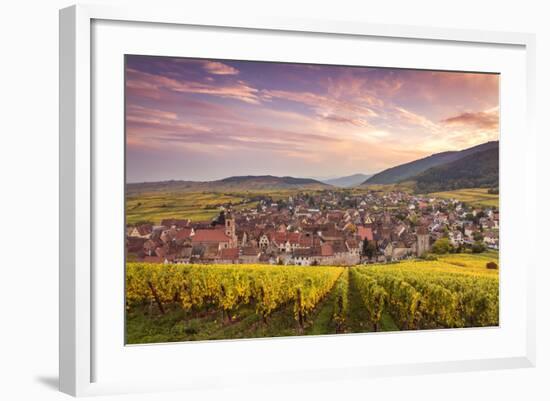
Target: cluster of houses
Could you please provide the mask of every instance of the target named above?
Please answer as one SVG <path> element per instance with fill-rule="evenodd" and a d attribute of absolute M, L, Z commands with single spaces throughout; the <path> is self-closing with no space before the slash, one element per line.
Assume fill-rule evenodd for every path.
<path fill-rule="evenodd" d="M 212 263 L 221 264 L 254 263 L 310 266 L 319 265 L 353 265 L 363 263 L 392 261 L 421 256 L 430 251 L 435 241 L 445 236 L 456 249 L 481 244 L 487 248 L 498 249 L 498 233 L 499 217 L 497 208 L 472 208 L 459 201 L 419 197 L 400 191 L 386 193 L 374 191 L 356 195 L 342 191 L 324 191 L 313 194 L 300 193 L 283 200 L 274 201 L 268 198 L 260 200 L 255 208 L 235 210 L 230 207 L 222 207 L 219 215 L 212 221 L 196 222 L 185 219 L 165 219 L 157 225 L 147 223 L 128 226 L 126 240 L 127 260 L 161 263 Z"/>

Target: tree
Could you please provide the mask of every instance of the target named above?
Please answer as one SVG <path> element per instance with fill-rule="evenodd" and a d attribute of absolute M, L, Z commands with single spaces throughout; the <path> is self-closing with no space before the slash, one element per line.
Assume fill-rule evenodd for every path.
<path fill-rule="evenodd" d="M 445 254 L 451 252 L 453 248 L 448 238 L 441 238 L 437 240 L 436 240 L 432 247 L 432 252 L 438 254 Z"/>
<path fill-rule="evenodd" d="M 370 259 L 375 255 L 377 250 L 376 243 L 373 241 L 369 241 L 365 239 L 363 242 L 362 253 L 363 256 L 366 257 Z"/>
<path fill-rule="evenodd" d="M 485 251 L 486 249 L 486 247 L 484 243 L 480 241 L 476 241 L 472 246 L 472 253 L 481 253 Z"/>
<path fill-rule="evenodd" d="M 483 239 L 483 234 L 482 236 L 481 232 L 475 232 L 473 235 L 473 239 L 476 241 L 482 241 Z"/>

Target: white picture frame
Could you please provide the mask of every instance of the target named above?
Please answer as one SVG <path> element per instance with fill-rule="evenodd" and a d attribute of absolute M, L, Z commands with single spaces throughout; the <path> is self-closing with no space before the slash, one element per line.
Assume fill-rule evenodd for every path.
<path fill-rule="evenodd" d="M 118 147 L 108 154 L 105 142 L 99 144 L 94 140 L 95 112 L 93 78 L 99 68 L 94 57 L 105 43 L 99 32 L 97 42 L 93 40 L 94 24 L 99 22 L 152 24 L 167 29 L 182 27 L 203 27 L 225 36 L 227 29 L 251 33 L 258 31 L 276 34 L 336 37 L 344 39 L 381 38 L 389 42 L 402 40 L 467 47 L 492 46 L 510 49 L 519 71 L 511 87 L 501 96 L 509 96 L 514 87 L 521 95 L 515 100 L 521 109 L 516 121 L 502 122 L 524 129 L 520 137 L 503 137 L 501 169 L 511 183 L 522 183 L 524 189 L 513 192 L 501 191 L 501 197 L 509 202 L 502 210 L 503 221 L 508 215 L 510 223 L 502 226 L 510 235 L 502 238 L 503 249 L 514 240 L 513 231 L 525 218 L 528 226 L 535 221 L 536 209 L 532 204 L 516 215 L 519 206 L 528 206 L 528 198 L 535 190 L 535 134 L 532 127 L 534 107 L 534 57 L 535 35 L 520 33 L 492 32 L 391 25 L 376 25 L 358 21 L 295 20 L 288 18 L 264 18 L 252 15 L 228 18 L 224 16 L 189 14 L 184 9 L 170 10 L 155 8 L 115 8 L 102 5 L 79 5 L 60 10 L 60 373 L 60 391 L 76 396 L 141 391 L 158 391 L 170 389 L 201 389 L 213 386 L 236 385 L 228 370 L 221 369 L 208 376 L 200 366 L 187 372 L 185 379 L 176 377 L 152 377 L 148 380 L 134 380 L 112 374 L 103 381 L 99 360 L 107 361 L 117 369 L 116 360 L 107 359 L 104 336 L 118 336 L 116 327 L 103 324 L 100 306 L 94 305 L 94 293 L 104 281 L 94 271 L 97 256 L 94 251 L 97 228 L 103 210 L 96 196 L 102 184 L 97 179 L 102 151 L 106 157 L 116 156 Z M 131 349 L 134 364 L 140 358 L 160 358 L 173 352 L 213 356 L 213 351 L 232 357 L 240 354 L 245 361 L 252 353 L 266 352 L 265 364 L 269 363 L 269 347 L 280 355 L 301 350 L 307 355 L 313 355 L 321 346 L 326 348 L 328 361 L 312 360 L 292 370 L 284 370 L 284 360 L 270 370 L 265 367 L 243 370 L 260 382 L 281 383 L 297 380 L 320 380 L 345 378 L 362 379 L 368 377 L 406 374 L 528 367 L 535 365 L 535 285 L 533 252 L 528 252 L 520 261 L 518 252 L 510 248 L 500 257 L 518 261 L 519 270 L 509 272 L 519 276 L 509 276 L 519 288 L 517 292 L 510 292 L 507 305 L 517 303 L 517 321 L 503 320 L 507 323 L 499 328 L 464 332 L 451 331 L 444 335 L 427 331 L 406 333 L 406 342 L 400 334 L 335 336 L 277 340 L 269 339 L 206 343 L 174 349 L 163 344 Z M 388 343 L 398 346 L 426 341 L 473 341 L 487 334 L 489 330 L 505 332 L 509 328 L 513 335 L 496 339 L 503 342 L 489 352 L 473 352 L 465 358 L 419 360 L 413 355 L 405 362 L 356 360 L 341 361 L 337 365 L 332 350 L 350 344 L 356 346 L 366 339 L 371 342 L 391 337 Z M 129 39 L 120 34 L 112 41 L 114 48 Z M 514 170 L 510 166 L 512 150 L 518 164 Z M 119 26 L 109 33 L 129 30 L 129 26 Z M 503 352 L 507 340 L 514 352 Z M 97 324 L 107 333 L 97 336 Z M 420 60 L 411 60 L 409 67 L 414 67 Z M 136 33 L 142 28 L 135 25 Z M 117 339 L 123 349 L 122 339 Z"/>

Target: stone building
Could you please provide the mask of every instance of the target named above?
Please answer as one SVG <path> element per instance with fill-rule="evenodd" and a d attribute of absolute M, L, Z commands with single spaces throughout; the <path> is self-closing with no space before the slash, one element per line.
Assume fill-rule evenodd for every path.
<path fill-rule="evenodd" d="M 417 256 L 419 257 L 430 250 L 430 237 L 427 228 L 424 226 L 420 226 L 417 230 L 416 235 L 417 233 L 417 241 L 416 248 Z"/>

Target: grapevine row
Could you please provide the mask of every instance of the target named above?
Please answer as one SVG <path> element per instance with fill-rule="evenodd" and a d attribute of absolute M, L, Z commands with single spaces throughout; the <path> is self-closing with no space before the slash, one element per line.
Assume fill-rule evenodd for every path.
<path fill-rule="evenodd" d="M 228 265 L 177 265 L 134 263 L 128 263 L 126 270 L 126 298 L 129 306 L 150 301 L 156 301 L 161 310 L 164 303 L 177 303 L 187 310 L 213 305 L 223 310 L 227 316 L 231 316 L 231 312 L 243 305 L 253 305 L 256 311 L 264 320 L 276 309 L 283 305 L 292 304 L 295 318 L 302 325 L 307 317 L 319 302 L 330 292 L 343 269 L 338 267 L 296 267 L 253 265 L 232 266 Z"/>
<path fill-rule="evenodd" d="M 346 269 L 340 278 L 336 283 L 334 287 L 335 295 L 333 299 L 334 304 L 332 305 L 333 311 L 332 319 L 335 323 L 337 332 L 343 332 L 345 329 L 345 323 L 348 316 L 348 299 L 349 277 L 349 269 Z"/>
<path fill-rule="evenodd" d="M 357 267 L 350 270 L 375 330 L 382 314 L 385 310 L 391 316 L 401 329 L 423 329 L 447 327 L 477 327 L 498 325 L 498 276 L 484 275 L 475 276 L 471 273 L 445 272 L 422 268 L 417 264 L 409 264 L 404 263 L 390 266 Z"/>

